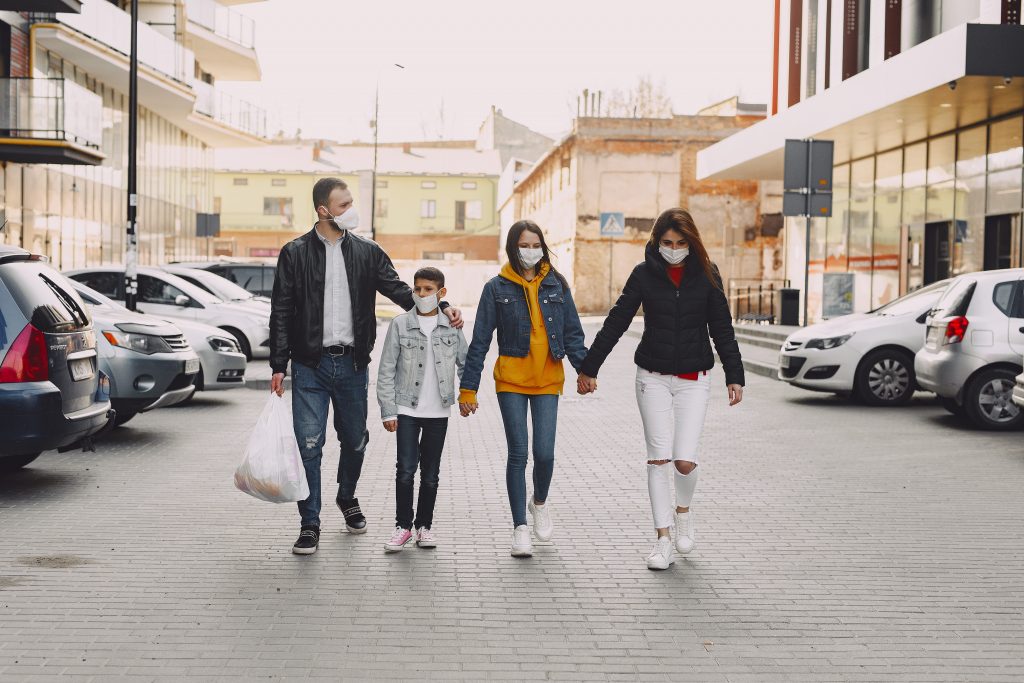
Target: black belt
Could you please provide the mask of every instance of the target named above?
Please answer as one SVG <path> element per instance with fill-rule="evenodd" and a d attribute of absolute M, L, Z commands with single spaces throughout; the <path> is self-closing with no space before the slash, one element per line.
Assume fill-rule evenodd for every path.
<path fill-rule="evenodd" d="M 333 345 L 331 346 L 324 347 L 324 353 L 333 356 L 342 356 L 352 354 L 355 348 L 351 346 Z"/>

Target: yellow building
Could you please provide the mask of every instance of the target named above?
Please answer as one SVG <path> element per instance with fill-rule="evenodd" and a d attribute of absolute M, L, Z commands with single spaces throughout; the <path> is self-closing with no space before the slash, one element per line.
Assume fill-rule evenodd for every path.
<path fill-rule="evenodd" d="M 471 142 L 454 146 L 382 146 L 378 148 L 375 211 L 370 211 L 373 179 L 373 148 L 369 145 L 324 145 L 312 142 L 273 145 L 262 149 L 235 149 L 218 151 L 214 207 L 221 217 L 221 235 L 215 246 L 219 255 L 271 257 L 289 240 L 309 230 L 316 220 L 312 199 L 312 185 L 323 176 L 339 177 L 349 185 L 361 217 L 360 232 L 373 237 L 394 259 L 489 260 L 497 259 L 499 231 L 496 202 L 500 155 L 497 150 L 476 150 Z"/>
<path fill-rule="evenodd" d="M 0 14 L 0 28 L 10 36 L 0 80 L 0 206 L 8 221 L 0 240 L 48 255 L 62 269 L 123 261 L 127 204 L 127 157 L 130 15 L 124 9 L 127 3 L 102 0 L 9 0 Z M 138 194 L 139 259 L 144 264 L 208 254 L 211 243 L 198 227 L 213 210 L 213 148 L 226 145 L 264 145 L 267 119 L 264 111 L 228 96 L 216 85 L 217 80 L 259 80 L 260 74 L 253 21 L 227 6 L 239 0 L 149 0 L 141 4 L 138 27 L 139 83 Z"/>

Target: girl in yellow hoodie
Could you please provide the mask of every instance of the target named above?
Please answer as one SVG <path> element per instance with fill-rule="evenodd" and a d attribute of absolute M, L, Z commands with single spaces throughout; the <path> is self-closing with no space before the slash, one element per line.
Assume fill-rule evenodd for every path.
<path fill-rule="evenodd" d="M 542 231 L 533 221 L 519 221 L 511 227 L 506 244 L 507 263 L 499 275 L 488 282 L 483 289 L 462 379 L 459 401 L 462 416 L 474 413 L 478 406 L 477 393 L 485 358 L 497 330 L 499 356 L 494 369 L 495 386 L 508 446 L 506 481 L 514 528 L 511 554 L 516 557 L 532 556 L 532 541 L 526 518 L 527 508 L 525 471 L 529 453 L 527 412 L 533 420 L 533 493 L 529 506 L 538 540 L 550 540 L 553 528 L 547 497 L 553 473 L 558 401 L 565 380 L 562 361 L 565 357 L 578 370 L 587 353 L 581 323 L 567 282 L 552 266 Z"/>

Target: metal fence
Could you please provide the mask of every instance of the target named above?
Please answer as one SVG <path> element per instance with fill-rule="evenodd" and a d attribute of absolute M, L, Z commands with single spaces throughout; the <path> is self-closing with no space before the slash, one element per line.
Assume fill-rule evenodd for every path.
<path fill-rule="evenodd" d="M 740 322 L 774 324 L 779 320 L 778 309 L 780 301 L 779 290 L 790 286 L 790 280 L 759 280 L 741 281 L 730 280 L 728 296 L 730 308 L 734 320 Z"/>
<path fill-rule="evenodd" d="M 1 78 L 0 83 L 0 132 L 3 136 L 20 138 L 63 140 L 99 149 L 103 141 L 103 114 L 101 97 L 73 82 L 62 79 L 30 78 Z"/>

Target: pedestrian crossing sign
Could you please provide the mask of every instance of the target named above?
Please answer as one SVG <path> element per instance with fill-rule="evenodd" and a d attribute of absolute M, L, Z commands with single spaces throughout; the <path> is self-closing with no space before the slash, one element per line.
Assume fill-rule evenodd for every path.
<path fill-rule="evenodd" d="M 620 212 L 604 212 L 600 214 L 600 234 L 603 236 L 615 236 L 624 234 L 625 225 L 624 214 Z"/>

